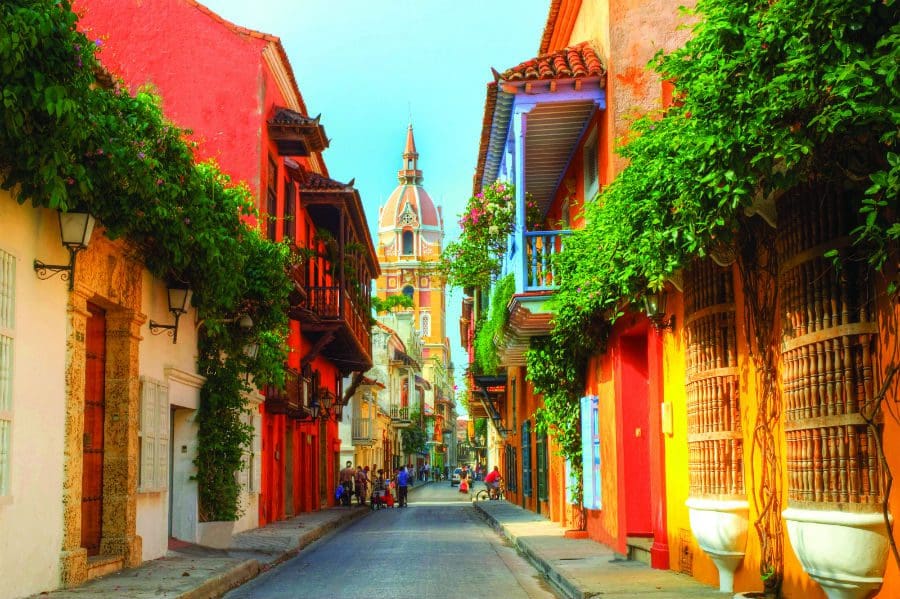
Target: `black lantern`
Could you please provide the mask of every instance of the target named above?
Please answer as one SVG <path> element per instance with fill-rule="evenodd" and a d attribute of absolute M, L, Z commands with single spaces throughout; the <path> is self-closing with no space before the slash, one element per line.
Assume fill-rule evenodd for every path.
<path fill-rule="evenodd" d="M 319 417 L 320 409 L 320 405 L 317 397 L 313 396 L 308 408 L 311 418 L 314 422 Z"/>
<path fill-rule="evenodd" d="M 87 248 L 95 223 L 95 219 L 91 214 L 83 212 L 58 212 L 61 241 L 63 246 L 68 250 L 70 257 L 68 265 L 50 265 L 35 259 L 33 265 L 38 277 L 43 280 L 47 279 L 57 274 L 61 274 L 61 279 L 68 280 L 70 290 L 73 289 L 75 261 L 77 253 Z"/>
<path fill-rule="evenodd" d="M 647 291 L 643 296 L 644 307 L 646 315 L 656 330 L 659 331 L 673 328 L 675 321 L 674 315 L 670 317 L 666 317 L 666 311 L 667 293 L 662 289 L 657 291 Z"/>
<path fill-rule="evenodd" d="M 150 332 L 156 336 L 164 331 L 169 331 L 169 335 L 173 337 L 173 344 L 177 342 L 178 323 L 181 316 L 186 313 L 190 306 L 192 291 L 188 286 L 176 283 L 169 286 L 167 290 L 168 306 L 170 312 L 174 315 L 175 319 L 174 324 L 162 324 L 151 320 L 149 324 Z"/>

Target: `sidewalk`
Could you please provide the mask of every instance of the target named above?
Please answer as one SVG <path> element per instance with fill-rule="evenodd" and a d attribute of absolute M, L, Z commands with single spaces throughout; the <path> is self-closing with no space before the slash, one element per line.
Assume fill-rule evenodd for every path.
<path fill-rule="evenodd" d="M 193 545 L 169 551 L 165 557 L 146 562 L 137 568 L 124 570 L 104 577 L 92 580 L 76 588 L 34 595 L 32 599 L 44 598 L 57 599 L 105 599 L 124 597 L 131 599 L 204 599 L 218 597 L 255 577 L 259 574 L 298 554 L 302 549 L 330 532 L 370 513 L 369 507 L 359 507 L 355 505 L 351 507 L 335 507 L 301 515 L 260 528 L 239 533 L 233 536 L 231 549 L 219 550 Z M 430 483 L 419 482 L 409 490 L 411 494 Z"/>
<path fill-rule="evenodd" d="M 127 597 L 131 599 L 201 599 L 217 597 L 253 578 L 260 573 L 295 555 L 303 548 L 331 531 L 369 513 L 369 508 L 353 507 L 328 508 L 317 512 L 307 513 L 257 529 L 247 531 L 234 535 L 231 549 L 219 550 L 193 545 L 169 551 L 165 557 L 146 562 L 137 568 L 124 570 L 104 577 L 92 580 L 76 588 L 40 594 L 33 597 L 60 599 L 108 599 L 112 597 Z"/>
<path fill-rule="evenodd" d="M 566 599 L 585 599 L 598 596 L 608 599 L 642 596 L 652 599 L 671 599 L 713 597 L 720 599 L 724 596 L 715 588 L 701 584 L 691 577 L 668 570 L 654 570 L 642 563 L 623 559 L 607 546 L 592 541 L 565 538 L 563 528 L 541 516 L 504 501 L 481 501 L 473 503 L 477 511 L 496 529 L 500 532 L 548 578 Z"/>

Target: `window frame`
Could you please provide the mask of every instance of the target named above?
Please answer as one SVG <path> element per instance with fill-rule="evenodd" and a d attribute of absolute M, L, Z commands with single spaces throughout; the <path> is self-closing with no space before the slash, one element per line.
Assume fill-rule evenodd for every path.
<path fill-rule="evenodd" d="M 138 469 L 137 476 L 139 493 L 152 493 L 169 491 L 169 447 L 170 407 L 168 385 L 157 379 L 145 376 L 140 376 L 140 404 L 138 428 Z"/>
<path fill-rule="evenodd" d="M 522 492 L 525 497 L 532 497 L 534 492 L 532 479 L 533 475 L 531 449 L 532 445 L 531 440 L 531 430 L 530 421 L 526 419 L 522 422 L 521 431 L 522 473 Z"/>
<path fill-rule="evenodd" d="M 546 434 L 537 434 L 536 439 L 537 484 L 537 496 L 539 501 L 548 501 L 549 493 L 549 463 L 547 447 L 548 438 Z"/>
<path fill-rule="evenodd" d="M 14 419 L 14 379 L 15 369 L 16 315 L 15 299 L 16 295 L 17 257 L 12 253 L 0 248 L 0 375 L 6 369 L 6 389 L 0 387 L 0 413 L 0 422 L 5 423 L 5 431 L 0 431 L 0 505 L 12 502 L 12 476 L 13 472 L 12 455 Z M 0 384 L 4 381 L 0 376 Z"/>
<path fill-rule="evenodd" d="M 415 256 L 415 237 L 413 231 L 409 230 L 405 230 L 401 232 L 401 255 L 406 256 Z M 407 239 L 409 243 L 407 247 Z"/>
<path fill-rule="evenodd" d="M 267 171 L 268 177 L 266 188 L 266 217 L 267 215 L 266 228 L 267 238 L 272 241 L 276 240 L 277 231 L 278 187 L 278 167 L 277 163 L 270 154 L 268 157 Z"/>
<path fill-rule="evenodd" d="M 582 150 L 582 159 L 584 187 L 584 201 L 591 201 L 599 190 L 599 144 L 597 131 L 593 130 L 588 136 Z"/>

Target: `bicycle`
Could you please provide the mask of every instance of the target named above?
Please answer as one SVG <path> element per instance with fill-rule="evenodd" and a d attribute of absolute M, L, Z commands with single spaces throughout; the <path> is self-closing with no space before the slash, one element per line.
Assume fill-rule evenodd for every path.
<path fill-rule="evenodd" d="M 496 500 L 505 500 L 505 483 L 501 480 L 498 488 L 492 494 L 488 488 L 486 487 L 478 491 L 473 497 L 473 501 Z"/>

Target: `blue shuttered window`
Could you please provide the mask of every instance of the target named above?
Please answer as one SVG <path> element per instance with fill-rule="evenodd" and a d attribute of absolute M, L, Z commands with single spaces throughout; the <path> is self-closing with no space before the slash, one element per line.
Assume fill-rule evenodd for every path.
<path fill-rule="evenodd" d="M 602 505 L 599 421 L 598 398 L 594 396 L 581 397 L 581 428 L 583 471 L 583 506 L 588 509 L 601 509 Z"/>
<path fill-rule="evenodd" d="M 533 493 L 532 482 L 531 438 L 531 432 L 530 421 L 526 420 L 522 424 L 521 430 L 522 438 L 522 472 L 523 482 L 522 487 L 524 496 L 531 497 Z"/>
<path fill-rule="evenodd" d="M 538 499 L 544 501 L 548 501 L 548 465 L 547 438 L 546 434 L 537 435 L 536 442 L 537 478 L 538 492 Z"/>
<path fill-rule="evenodd" d="M 518 476 L 517 459 L 517 455 L 516 448 L 510 444 L 505 447 L 505 472 L 504 477 L 507 490 L 514 492 L 517 490 L 517 480 Z"/>

